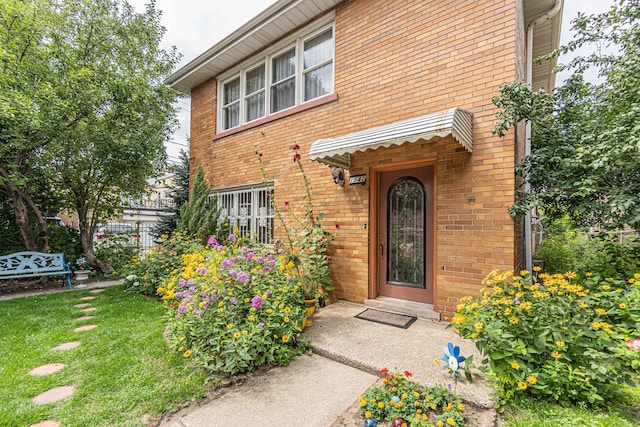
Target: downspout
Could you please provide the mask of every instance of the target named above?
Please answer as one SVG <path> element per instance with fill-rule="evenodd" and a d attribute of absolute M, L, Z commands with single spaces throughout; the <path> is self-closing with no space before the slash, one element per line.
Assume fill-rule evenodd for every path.
<path fill-rule="evenodd" d="M 526 83 L 532 88 L 533 74 L 533 39 L 534 27 L 552 18 L 563 9 L 563 0 L 556 0 L 552 8 L 530 21 L 527 26 L 526 73 Z M 532 234 L 532 217 L 531 210 L 528 210 L 525 216 L 525 234 L 524 238 L 525 252 L 525 269 L 532 272 L 532 245 L 533 241 Z M 531 122 L 527 120 L 525 131 L 525 157 L 531 154 Z M 525 191 L 529 193 L 530 187 L 528 180 L 525 183 Z"/>

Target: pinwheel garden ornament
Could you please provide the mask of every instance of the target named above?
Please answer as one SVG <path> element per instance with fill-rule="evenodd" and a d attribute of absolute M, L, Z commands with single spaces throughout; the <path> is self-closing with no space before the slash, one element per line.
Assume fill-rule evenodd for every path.
<path fill-rule="evenodd" d="M 456 384 L 459 377 L 461 379 L 467 378 L 471 382 L 471 376 L 467 369 L 462 364 L 468 359 L 460 355 L 460 347 L 453 344 L 450 341 L 443 349 L 444 354 L 440 359 L 445 362 L 443 369 L 453 377 Z M 472 360 L 470 356 L 469 361 Z"/>

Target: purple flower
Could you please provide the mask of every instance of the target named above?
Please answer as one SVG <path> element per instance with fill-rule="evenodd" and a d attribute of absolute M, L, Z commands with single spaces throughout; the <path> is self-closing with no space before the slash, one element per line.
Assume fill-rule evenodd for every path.
<path fill-rule="evenodd" d="M 522 303 L 521 302 L 518 297 L 515 297 L 514 300 L 514 304 L 518 305 L 518 304 Z"/>
<path fill-rule="evenodd" d="M 247 284 L 250 282 L 250 278 L 249 277 L 246 273 L 242 272 L 239 272 L 236 277 L 237 280 Z"/>
<path fill-rule="evenodd" d="M 272 294 L 270 290 L 268 288 L 265 292 L 265 293 L 267 296 L 271 296 Z"/>
<path fill-rule="evenodd" d="M 215 237 L 214 236 L 210 236 L 207 242 L 207 246 L 218 246 L 219 244 Z"/>
<path fill-rule="evenodd" d="M 254 296 L 252 299 L 252 307 L 256 309 L 257 309 L 261 308 L 264 304 L 264 302 L 260 296 Z"/>
<path fill-rule="evenodd" d="M 271 271 L 271 268 L 267 266 L 266 265 L 263 269 L 263 273 L 267 273 Z"/>
<path fill-rule="evenodd" d="M 204 267 L 199 267 L 196 271 L 201 274 L 205 274 L 209 271 Z"/>
<path fill-rule="evenodd" d="M 187 307 L 182 305 L 178 307 L 178 312 L 181 313 L 186 313 L 187 309 Z"/>
<path fill-rule="evenodd" d="M 230 269 L 232 270 L 229 270 L 229 275 L 233 277 L 235 277 L 237 273 L 234 269 Z"/>
<path fill-rule="evenodd" d="M 189 288 L 189 292 L 194 292 L 196 289 L 196 287 L 194 286 L 190 286 Z"/>
<path fill-rule="evenodd" d="M 228 239 L 230 241 L 235 241 L 236 237 L 234 234 L 229 234 Z"/>
<path fill-rule="evenodd" d="M 238 304 L 238 300 L 232 297 L 231 299 L 230 297 L 230 302 L 232 306 L 236 306 Z"/>
<path fill-rule="evenodd" d="M 180 279 L 179 282 L 179 286 L 183 287 L 184 286 L 186 285 L 186 280 L 184 279 Z"/>
<path fill-rule="evenodd" d="M 275 241 L 275 245 L 279 245 L 281 244 L 281 240 L 280 239 L 276 239 Z"/>
<path fill-rule="evenodd" d="M 251 261 L 256 256 L 253 252 L 249 252 L 247 256 L 247 261 Z"/>
<path fill-rule="evenodd" d="M 243 247 L 241 250 L 241 252 L 244 256 L 245 255 L 248 253 L 249 249 L 247 247 Z"/>
<path fill-rule="evenodd" d="M 257 261 L 258 263 L 262 263 L 265 262 L 265 258 L 261 257 L 263 256 L 258 256 L 260 257 L 257 257 Z"/>

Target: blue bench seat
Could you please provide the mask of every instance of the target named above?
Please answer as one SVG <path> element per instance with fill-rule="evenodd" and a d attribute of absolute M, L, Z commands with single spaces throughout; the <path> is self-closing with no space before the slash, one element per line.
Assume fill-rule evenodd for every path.
<path fill-rule="evenodd" d="M 25 279 L 44 276 L 61 275 L 66 281 L 69 289 L 72 289 L 71 277 L 72 271 L 69 263 L 65 262 L 64 253 L 45 253 L 28 251 L 24 251 L 2 256 L 0 256 L 0 280 L 17 279 Z"/>

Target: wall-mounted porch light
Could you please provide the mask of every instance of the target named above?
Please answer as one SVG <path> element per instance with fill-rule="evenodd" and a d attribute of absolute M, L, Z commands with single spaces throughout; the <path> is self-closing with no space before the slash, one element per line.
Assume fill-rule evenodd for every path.
<path fill-rule="evenodd" d="M 344 186 L 344 172 L 343 168 L 335 166 L 331 166 L 330 168 L 334 183 L 339 185 Z"/>

